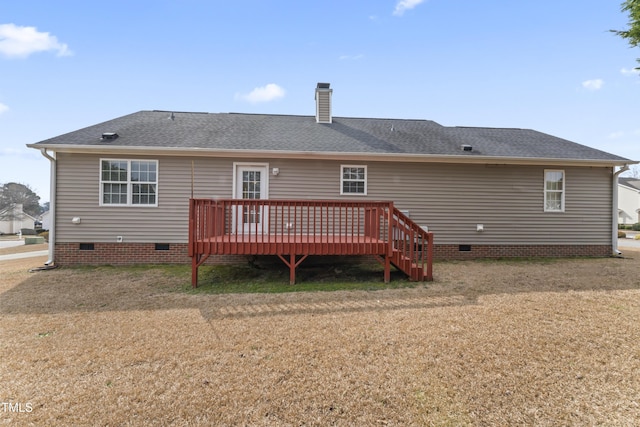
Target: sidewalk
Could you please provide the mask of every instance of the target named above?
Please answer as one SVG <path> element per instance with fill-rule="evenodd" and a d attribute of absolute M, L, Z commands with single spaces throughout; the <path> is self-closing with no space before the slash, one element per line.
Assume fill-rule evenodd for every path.
<path fill-rule="evenodd" d="M 0 248 L 7 248 L 24 245 L 24 241 L 16 238 L 17 239 L 5 240 L 0 240 Z"/>
<path fill-rule="evenodd" d="M 21 249 L 17 249 L 15 253 L 4 254 L 0 255 L 0 261 L 10 260 L 34 257 L 43 256 L 48 255 L 48 250 L 32 250 L 22 251 Z M 4 236 L 0 241 L 0 249 L 9 248 L 16 248 L 25 246 L 24 240 L 14 236 Z M 35 247 L 32 249 L 36 249 Z"/>
<path fill-rule="evenodd" d="M 0 255 L 0 262 L 8 260 L 12 260 L 26 258 L 42 256 L 47 256 L 48 254 L 48 250 L 39 250 L 41 251 L 36 251 L 19 253 L 3 255 Z"/>
<path fill-rule="evenodd" d="M 640 240 L 634 240 L 632 237 L 631 239 L 627 238 L 619 238 L 618 241 L 618 245 L 619 249 L 628 248 L 640 248 Z"/>

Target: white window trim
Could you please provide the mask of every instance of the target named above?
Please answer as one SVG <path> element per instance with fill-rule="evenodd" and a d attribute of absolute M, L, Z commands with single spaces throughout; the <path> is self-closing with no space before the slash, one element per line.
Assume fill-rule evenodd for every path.
<path fill-rule="evenodd" d="M 368 193 L 368 174 L 367 165 L 354 165 L 344 164 L 340 166 L 340 195 L 351 196 L 366 196 Z M 343 185 L 344 181 L 344 168 L 364 168 L 364 193 L 345 193 Z"/>
<path fill-rule="evenodd" d="M 565 204 L 566 182 L 566 175 L 565 170 L 553 169 L 545 169 L 543 178 L 544 194 L 543 204 L 544 212 L 555 213 L 561 213 L 565 212 Z M 558 210 L 554 209 L 547 209 L 547 194 L 548 192 L 546 184 L 547 180 L 546 181 L 546 176 L 548 172 L 558 172 L 562 173 L 562 182 L 563 184 L 561 194 L 561 209 Z M 558 191 L 556 191 L 548 191 L 554 193 Z"/>
<path fill-rule="evenodd" d="M 99 206 L 110 207 L 129 207 L 152 208 L 158 206 L 159 196 L 159 161 L 152 159 L 135 159 L 113 158 L 101 158 L 99 161 Z M 102 161 L 114 161 L 127 162 L 127 202 L 126 204 L 121 204 L 103 203 L 103 197 L 104 189 L 102 175 Z M 156 180 L 155 184 L 156 188 L 155 204 L 133 204 L 132 201 L 133 197 L 131 175 L 131 161 L 153 162 L 156 166 Z"/>

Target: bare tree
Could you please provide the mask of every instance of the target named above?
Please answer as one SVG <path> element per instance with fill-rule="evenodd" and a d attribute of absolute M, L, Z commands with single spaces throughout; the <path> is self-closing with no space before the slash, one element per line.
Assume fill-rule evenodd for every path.
<path fill-rule="evenodd" d="M 40 198 L 28 185 L 12 182 L 0 185 L 0 211 L 8 210 L 5 216 L 13 216 L 14 209 L 10 209 L 21 203 L 23 208 L 23 212 L 35 217 L 36 217 L 42 213 L 42 209 L 39 203 Z M 11 218 L 2 218 L 6 220 Z"/>

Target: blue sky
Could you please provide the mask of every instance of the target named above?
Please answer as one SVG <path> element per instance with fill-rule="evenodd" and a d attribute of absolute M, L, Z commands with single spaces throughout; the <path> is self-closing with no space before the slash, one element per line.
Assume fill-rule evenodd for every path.
<path fill-rule="evenodd" d="M 335 116 L 429 119 L 447 126 L 469 126 L 530 128 L 640 161 L 640 120 L 636 101 L 640 98 L 640 76 L 633 70 L 640 52 L 607 30 L 625 28 L 627 20 L 616 0 L 399 0 L 283 1 L 143 0 L 77 1 L 23 0 L 0 2 L 0 183 L 16 181 L 30 185 L 44 202 L 49 200 L 49 161 L 25 145 L 140 110 L 160 110 L 313 115 L 315 83 L 330 82 L 333 89 L 333 108 Z"/>

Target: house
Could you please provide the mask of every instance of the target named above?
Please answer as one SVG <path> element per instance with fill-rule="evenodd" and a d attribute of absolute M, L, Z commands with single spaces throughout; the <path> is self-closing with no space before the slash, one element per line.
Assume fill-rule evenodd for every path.
<path fill-rule="evenodd" d="M 390 201 L 403 216 L 401 220 L 433 245 L 435 259 L 464 259 L 486 257 L 569 256 L 609 256 L 617 251 L 616 228 L 617 168 L 637 162 L 529 129 L 448 127 L 429 120 L 416 120 L 334 117 L 332 110 L 332 90 L 329 84 L 319 83 L 315 89 L 316 115 L 283 115 L 141 111 L 29 145 L 51 160 L 52 178 L 51 210 L 54 221 L 51 227 L 51 261 L 61 265 L 190 262 L 199 264 L 213 243 L 189 244 L 193 226 L 221 235 L 238 234 L 236 221 L 251 225 L 254 234 L 269 235 L 275 231 L 257 224 L 277 220 L 287 229 L 301 230 L 298 219 L 268 218 L 267 201 L 286 200 L 290 207 L 295 201 L 325 200 L 333 203 L 352 202 L 359 209 L 380 212 L 356 227 L 373 227 L 399 215 L 383 212 L 384 206 L 362 207 L 367 203 Z M 222 200 L 209 206 L 190 217 L 190 200 Z M 303 253 L 277 253 L 293 270 Z M 246 250 L 234 243 L 235 253 L 217 252 L 215 259 L 223 262 Z M 397 240 L 397 220 L 384 230 L 384 240 Z M 216 222 L 208 217 L 223 208 L 232 213 Z M 206 222 L 191 225 L 199 218 Z"/>
<path fill-rule="evenodd" d="M 0 234 L 19 234 L 23 228 L 33 230 L 34 228 L 36 219 L 23 211 L 23 204 L 14 204 L 0 212 Z"/>
<path fill-rule="evenodd" d="M 618 224 L 631 225 L 640 222 L 640 179 L 628 177 L 620 177 L 618 184 Z"/>
<path fill-rule="evenodd" d="M 51 227 L 52 221 L 52 217 L 51 212 L 48 210 L 41 214 L 41 226 L 43 230 L 49 230 Z"/>

